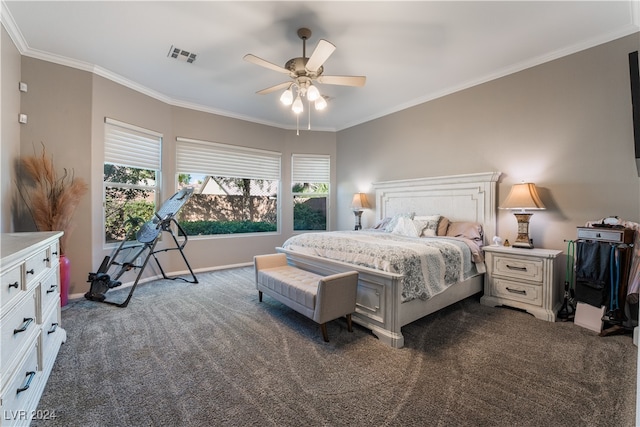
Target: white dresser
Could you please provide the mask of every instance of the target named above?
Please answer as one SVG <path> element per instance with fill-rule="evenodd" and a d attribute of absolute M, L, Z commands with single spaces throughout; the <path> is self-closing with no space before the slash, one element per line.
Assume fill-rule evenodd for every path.
<path fill-rule="evenodd" d="M 60 327 L 59 242 L 62 232 L 0 233 L 0 374 L 1 426 L 28 426 L 32 419 L 47 419 L 56 415 L 36 409 L 61 345 L 66 339 L 66 331 Z"/>

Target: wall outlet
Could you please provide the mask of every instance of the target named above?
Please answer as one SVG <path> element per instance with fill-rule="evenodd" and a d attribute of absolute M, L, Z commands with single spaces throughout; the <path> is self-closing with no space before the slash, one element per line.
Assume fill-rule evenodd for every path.
<path fill-rule="evenodd" d="M 19 82 L 19 90 L 26 93 L 28 91 L 28 87 L 27 83 L 23 82 Z"/>
<path fill-rule="evenodd" d="M 19 114 L 19 123 L 26 124 L 27 122 L 27 115 L 25 114 Z"/>

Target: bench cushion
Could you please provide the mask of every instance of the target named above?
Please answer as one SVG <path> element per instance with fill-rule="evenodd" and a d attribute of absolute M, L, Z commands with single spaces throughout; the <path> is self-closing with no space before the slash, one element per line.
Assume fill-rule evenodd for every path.
<path fill-rule="evenodd" d="M 318 283 L 322 276 L 287 265 L 283 266 L 264 269 L 258 271 L 258 282 L 266 288 L 308 309 L 313 312 L 315 308 Z"/>

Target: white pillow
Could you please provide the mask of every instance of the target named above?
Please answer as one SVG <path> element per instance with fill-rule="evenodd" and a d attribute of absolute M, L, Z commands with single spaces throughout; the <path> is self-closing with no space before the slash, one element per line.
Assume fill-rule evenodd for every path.
<path fill-rule="evenodd" d="M 419 237 L 421 230 L 417 229 L 412 219 L 407 217 L 399 217 L 396 224 L 391 232 L 394 234 L 397 234 L 409 237 Z"/>
<path fill-rule="evenodd" d="M 433 237 L 437 235 L 438 226 L 442 217 L 439 215 L 432 215 L 428 216 L 415 216 L 414 220 L 418 221 L 424 225 L 420 229 L 421 231 L 419 235 L 423 237 Z"/>
<path fill-rule="evenodd" d="M 393 216 L 386 226 L 384 230 L 387 232 L 393 232 L 393 231 L 397 224 L 400 218 L 406 218 L 413 219 L 414 213 L 403 213 L 401 214 L 397 214 Z"/>

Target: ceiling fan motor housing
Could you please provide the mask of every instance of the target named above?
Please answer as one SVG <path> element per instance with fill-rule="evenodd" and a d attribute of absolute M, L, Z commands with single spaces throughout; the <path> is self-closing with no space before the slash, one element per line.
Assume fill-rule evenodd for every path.
<path fill-rule="evenodd" d="M 324 69 L 321 65 L 316 72 L 311 72 L 306 69 L 306 65 L 309 59 L 309 58 L 298 57 L 288 60 L 284 67 L 284 68 L 290 71 L 291 77 L 294 78 L 305 76 L 314 79 L 320 76 Z"/>

